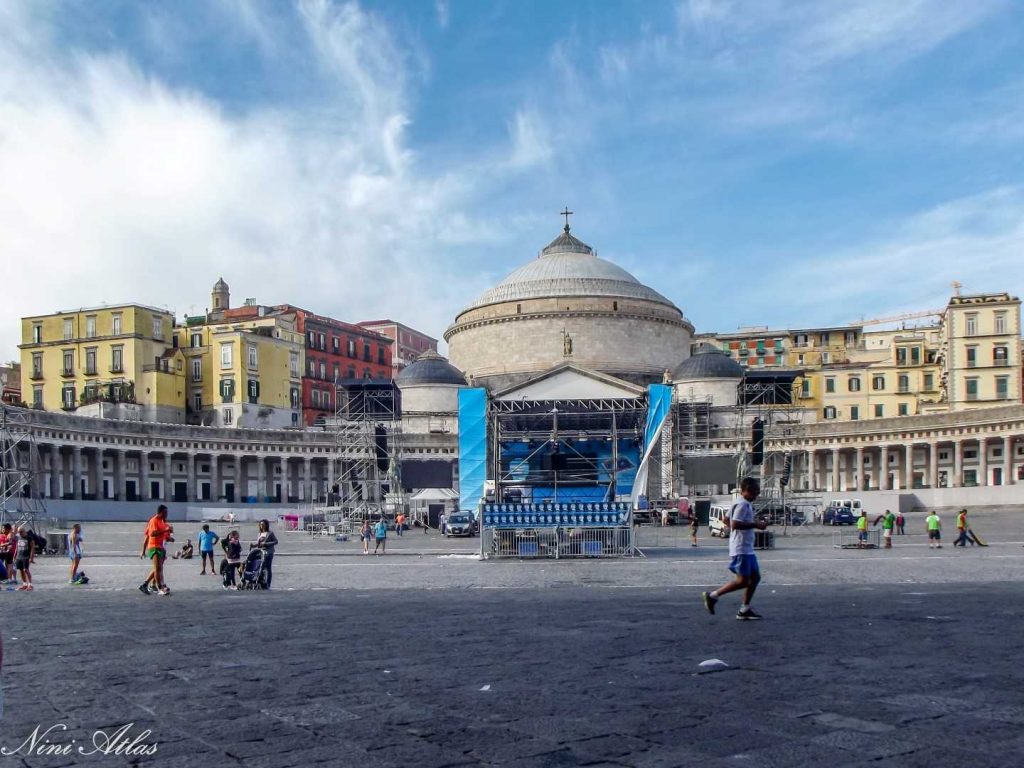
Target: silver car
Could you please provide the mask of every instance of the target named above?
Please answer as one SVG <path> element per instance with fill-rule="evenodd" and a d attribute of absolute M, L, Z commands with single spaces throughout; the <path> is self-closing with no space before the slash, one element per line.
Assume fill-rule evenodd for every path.
<path fill-rule="evenodd" d="M 473 536 L 475 533 L 475 520 L 471 514 L 463 512 L 454 513 L 447 519 L 445 533 L 446 537 L 455 536 Z"/>

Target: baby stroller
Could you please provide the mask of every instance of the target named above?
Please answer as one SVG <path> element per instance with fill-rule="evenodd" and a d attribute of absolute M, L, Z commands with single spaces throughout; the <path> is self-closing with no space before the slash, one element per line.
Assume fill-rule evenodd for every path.
<path fill-rule="evenodd" d="M 253 547 L 249 552 L 244 563 L 239 584 L 239 589 L 266 589 L 266 570 L 265 566 L 266 554 L 265 549 Z"/>

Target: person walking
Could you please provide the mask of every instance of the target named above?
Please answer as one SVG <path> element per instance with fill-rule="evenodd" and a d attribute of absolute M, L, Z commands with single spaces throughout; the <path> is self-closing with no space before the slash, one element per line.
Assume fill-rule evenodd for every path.
<path fill-rule="evenodd" d="M 926 519 L 926 529 L 928 534 L 929 548 L 941 548 L 941 522 L 939 517 L 934 510 L 930 514 Z"/>
<path fill-rule="evenodd" d="M 370 522 L 368 518 L 364 518 L 360 532 L 360 538 L 362 545 L 364 555 L 369 555 L 369 544 L 372 537 L 372 534 Z"/>
<path fill-rule="evenodd" d="M 69 584 L 80 584 L 84 575 L 78 571 L 82 556 L 82 543 L 83 539 L 80 524 L 75 524 L 68 535 L 67 548 L 67 554 L 71 562 L 69 578 Z"/>
<path fill-rule="evenodd" d="M 216 576 L 217 574 L 214 563 L 214 547 L 221 537 L 215 532 L 211 532 L 209 524 L 204 524 L 198 536 L 201 558 L 201 575 L 206 575 L 206 569 L 207 559 L 209 560 L 210 570 L 210 574 Z"/>
<path fill-rule="evenodd" d="M 256 544 L 256 547 L 264 549 L 266 553 L 264 561 L 264 565 L 266 576 L 265 589 L 269 590 L 271 586 L 272 576 L 272 566 L 274 555 L 278 540 L 274 532 L 270 530 L 270 525 L 268 520 L 264 519 L 259 522 L 259 533 Z"/>
<path fill-rule="evenodd" d="M 386 554 L 386 547 L 387 527 L 383 517 L 374 525 L 375 545 L 374 554 L 376 555 L 379 549 L 381 549 L 383 554 Z"/>
<path fill-rule="evenodd" d="M 223 585 L 225 589 L 236 587 L 236 574 L 241 564 L 241 546 L 239 534 L 236 530 L 231 530 L 221 544 L 225 557 L 221 564 L 221 574 L 223 578 Z"/>
<path fill-rule="evenodd" d="M 28 535 L 28 529 L 23 526 L 18 529 L 14 545 L 14 568 L 18 573 L 22 583 L 17 589 L 21 591 L 32 591 L 33 589 L 30 566 L 34 556 L 35 545 L 34 538 Z"/>
<path fill-rule="evenodd" d="M 878 516 L 872 525 L 876 527 L 881 520 L 883 531 L 884 549 L 892 548 L 892 538 L 897 518 L 889 509 L 883 514 Z"/>
<path fill-rule="evenodd" d="M 901 511 L 896 517 L 895 522 L 896 528 L 896 532 L 900 535 L 905 535 L 905 517 Z"/>
<path fill-rule="evenodd" d="M 667 507 L 663 507 L 660 511 L 661 523 L 661 527 L 667 527 L 669 524 L 669 510 Z"/>
<path fill-rule="evenodd" d="M 766 530 L 767 524 L 764 520 L 755 520 L 752 502 L 758 497 L 760 490 L 758 481 L 750 476 L 742 479 L 740 488 L 741 499 L 733 504 L 729 514 L 730 538 L 729 552 L 731 559 L 728 569 L 736 575 L 733 580 L 710 592 L 702 592 L 702 599 L 709 613 L 714 615 L 717 601 L 724 595 L 737 590 L 744 590 L 743 602 L 736 616 L 737 620 L 758 620 L 763 618 L 751 609 L 750 604 L 761 578 L 758 561 L 754 551 L 754 530 Z"/>
<path fill-rule="evenodd" d="M 138 588 L 144 594 L 151 594 L 156 593 L 165 597 L 171 593 L 164 581 L 164 565 L 166 558 L 166 543 L 173 543 L 173 527 L 167 521 L 168 510 L 166 506 L 161 504 L 148 522 L 144 534 L 140 558 L 148 558 L 152 563 L 150 571 L 145 580 Z"/>
<path fill-rule="evenodd" d="M 689 531 L 691 540 L 691 547 L 697 547 L 698 543 L 697 539 L 699 527 L 699 519 L 697 514 L 695 508 L 688 508 Z"/>
<path fill-rule="evenodd" d="M 972 547 L 976 544 L 973 539 L 969 534 L 969 525 L 967 521 L 967 509 L 963 508 L 958 512 L 956 520 L 957 538 L 954 542 L 953 547 L 959 546 L 965 548 L 969 540 Z"/>
<path fill-rule="evenodd" d="M 439 516 L 439 533 L 442 535 L 446 535 L 447 516 L 443 511 Z"/>
<path fill-rule="evenodd" d="M 404 514 L 400 513 L 396 519 L 396 535 L 400 537 L 402 536 L 405 523 L 405 518 Z"/>
<path fill-rule="evenodd" d="M 7 576 L 6 580 L 9 585 L 16 584 L 17 580 L 13 566 L 15 543 L 15 534 L 10 523 L 4 523 L 0 529 L 0 561 L 4 564 Z"/>

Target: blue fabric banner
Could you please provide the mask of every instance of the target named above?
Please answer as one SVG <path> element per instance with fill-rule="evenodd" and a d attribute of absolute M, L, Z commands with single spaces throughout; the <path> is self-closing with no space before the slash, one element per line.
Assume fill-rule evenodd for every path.
<path fill-rule="evenodd" d="M 487 471 L 487 425 L 486 421 L 487 401 L 487 391 L 482 388 L 468 388 L 459 390 L 459 478 L 460 510 L 469 511 L 476 514 L 479 504 L 484 497 Z"/>

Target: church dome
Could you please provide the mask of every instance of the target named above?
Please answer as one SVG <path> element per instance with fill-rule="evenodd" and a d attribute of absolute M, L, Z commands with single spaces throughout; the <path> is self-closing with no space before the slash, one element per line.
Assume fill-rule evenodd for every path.
<path fill-rule="evenodd" d="M 727 354 L 716 349 L 709 349 L 705 348 L 697 352 L 685 360 L 675 370 L 672 378 L 676 381 L 690 381 L 702 379 L 741 379 L 744 375 L 744 368 Z"/>
<path fill-rule="evenodd" d="M 628 272 L 615 264 L 597 257 L 590 246 L 570 234 L 567 225 L 564 232 L 543 249 L 538 257 L 514 271 L 497 285 L 484 293 L 465 308 L 463 312 L 484 306 L 506 302 L 555 297 L 605 297 L 638 299 L 654 302 L 675 309 L 675 305 L 656 291 L 644 285 Z"/>
<path fill-rule="evenodd" d="M 220 277 L 213 287 L 213 292 L 225 292 L 229 290 L 228 284 L 224 281 L 223 277 Z"/>
<path fill-rule="evenodd" d="M 466 386 L 467 382 L 463 374 L 440 355 L 432 350 L 426 350 L 418 356 L 416 360 L 401 371 L 394 380 L 399 387 L 414 385 L 451 385 Z"/>

